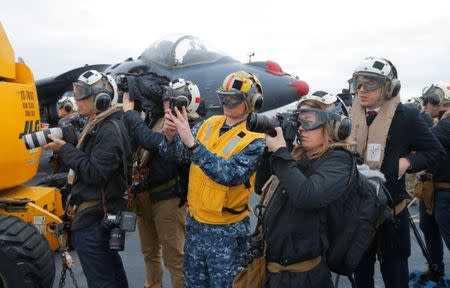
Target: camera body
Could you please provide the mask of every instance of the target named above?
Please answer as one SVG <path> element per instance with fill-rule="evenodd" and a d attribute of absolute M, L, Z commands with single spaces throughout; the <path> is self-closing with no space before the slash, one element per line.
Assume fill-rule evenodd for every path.
<path fill-rule="evenodd" d="M 104 229 L 110 231 L 109 248 L 113 250 L 123 251 L 125 244 L 125 232 L 131 232 L 135 231 L 136 223 L 136 213 L 126 211 L 121 213 L 113 214 L 108 213 L 102 221 L 102 225 Z"/>
<path fill-rule="evenodd" d="M 169 86 L 165 86 L 164 89 L 163 99 L 169 101 L 169 106 L 172 111 L 174 111 L 175 106 L 181 113 L 183 105 L 186 109 L 191 100 L 191 96 L 189 92 L 190 91 L 178 91 Z"/>
<path fill-rule="evenodd" d="M 128 80 L 128 76 L 125 74 L 118 74 L 115 79 L 117 86 L 119 91 L 125 92 L 129 92 Z"/>
<path fill-rule="evenodd" d="M 253 258 L 259 257 L 263 255 L 263 240 L 262 235 L 258 233 L 259 234 L 252 234 L 250 237 L 250 244 L 249 242 L 250 249 L 250 253 Z"/>
<path fill-rule="evenodd" d="M 247 116 L 247 128 L 249 131 L 267 134 L 273 137 L 277 135 L 275 128 L 277 127 L 281 127 L 283 131 L 283 135 L 285 139 L 288 144 L 292 143 L 296 138 L 300 124 L 297 118 L 299 113 L 277 113 L 275 117 L 270 119 L 266 116 L 252 112 Z"/>

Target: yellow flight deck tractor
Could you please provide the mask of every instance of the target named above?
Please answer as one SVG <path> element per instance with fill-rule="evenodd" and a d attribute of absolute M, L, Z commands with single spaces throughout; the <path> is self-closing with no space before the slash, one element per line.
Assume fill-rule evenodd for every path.
<path fill-rule="evenodd" d="M 0 97 L 1 101 L 0 110 L 1 127 L 0 172 L 0 287 L 51 287 L 55 276 L 55 268 L 53 251 L 58 249 L 59 245 L 54 232 L 55 225 L 62 222 L 60 218 L 64 213 L 59 189 L 52 187 L 35 187 L 22 185 L 37 174 L 38 167 L 41 154 L 41 148 L 27 150 L 21 136 L 40 130 L 40 117 L 37 93 L 32 73 L 25 64 L 15 62 L 14 52 L 0 22 Z"/>

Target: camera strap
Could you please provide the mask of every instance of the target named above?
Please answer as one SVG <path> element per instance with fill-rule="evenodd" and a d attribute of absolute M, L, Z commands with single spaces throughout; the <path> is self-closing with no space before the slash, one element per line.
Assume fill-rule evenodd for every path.
<path fill-rule="evenodd" d="M 109 122 L 112 122 L 116 128 L 117 131 L 119 136 L 119 143 L 121 148 L 122 154 L 122 159 L 123 171 L 125 180 L 126 188 L 126 194 L 128 199 L 127 204 L 127 208 L 130 209 L 131 207 L 131 198 L 129 194 L 130 190 L 130 186 L 129 184 L 132 179 L 130 179 L 128 172 L 128 168 L 127 160 L 124 154 L 125 152 L 124 138 L 123 135 L 122 130 L 117 122 L 110 118 Z M 106 206 L 104 207 L 105 213 L 105 217 L 106 215 Z M 106 199 L 104 204 L 106 205 L 106 201 Z M 103 188 L 103 193 L 104 191 L 104 186 Z M 104 197 L 104 195 L 101 196 Z"/>

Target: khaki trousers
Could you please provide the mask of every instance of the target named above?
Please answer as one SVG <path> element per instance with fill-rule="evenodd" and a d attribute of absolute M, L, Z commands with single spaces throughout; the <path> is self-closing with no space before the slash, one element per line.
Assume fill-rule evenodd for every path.
<path fill-rule="evenodd" d="M 169 271 L 171 276 L 171 282 L 173 288 L 183 287 L 184 276 L 183 271 L 185 234 L 186 224 L 186 207 L 178 208 L 179 198 L 160 201 L 154 204 L 150 201 L 148 193 L 144 192 L 136 195 L 140 207 L 142 211 L 138 215 L 137 221 L 142 251 L 146 268 L 147 280 L 144 286 L 146 288 L 158 288 L 162 287 L 163 270 L 163 263 Z"/>

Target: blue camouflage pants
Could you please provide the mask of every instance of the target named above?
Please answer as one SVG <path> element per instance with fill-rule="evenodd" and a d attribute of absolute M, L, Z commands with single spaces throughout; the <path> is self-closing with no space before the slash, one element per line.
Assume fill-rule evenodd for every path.
<path fill-rule="evenodd" d="M 191 288 L 199 288 L 232 287 L 232 283 L 235 277 L 241 270 L 243 266 L 247 251 L 248 236 L 250 233 L 250 221 L 248 217 L 241 221 L 236 223 L 221 225 L 213 225 L 200 223 L 188 215 L 187 218 L 187 232 L 185 245 L 184 274 L 184 287 Z"/>

